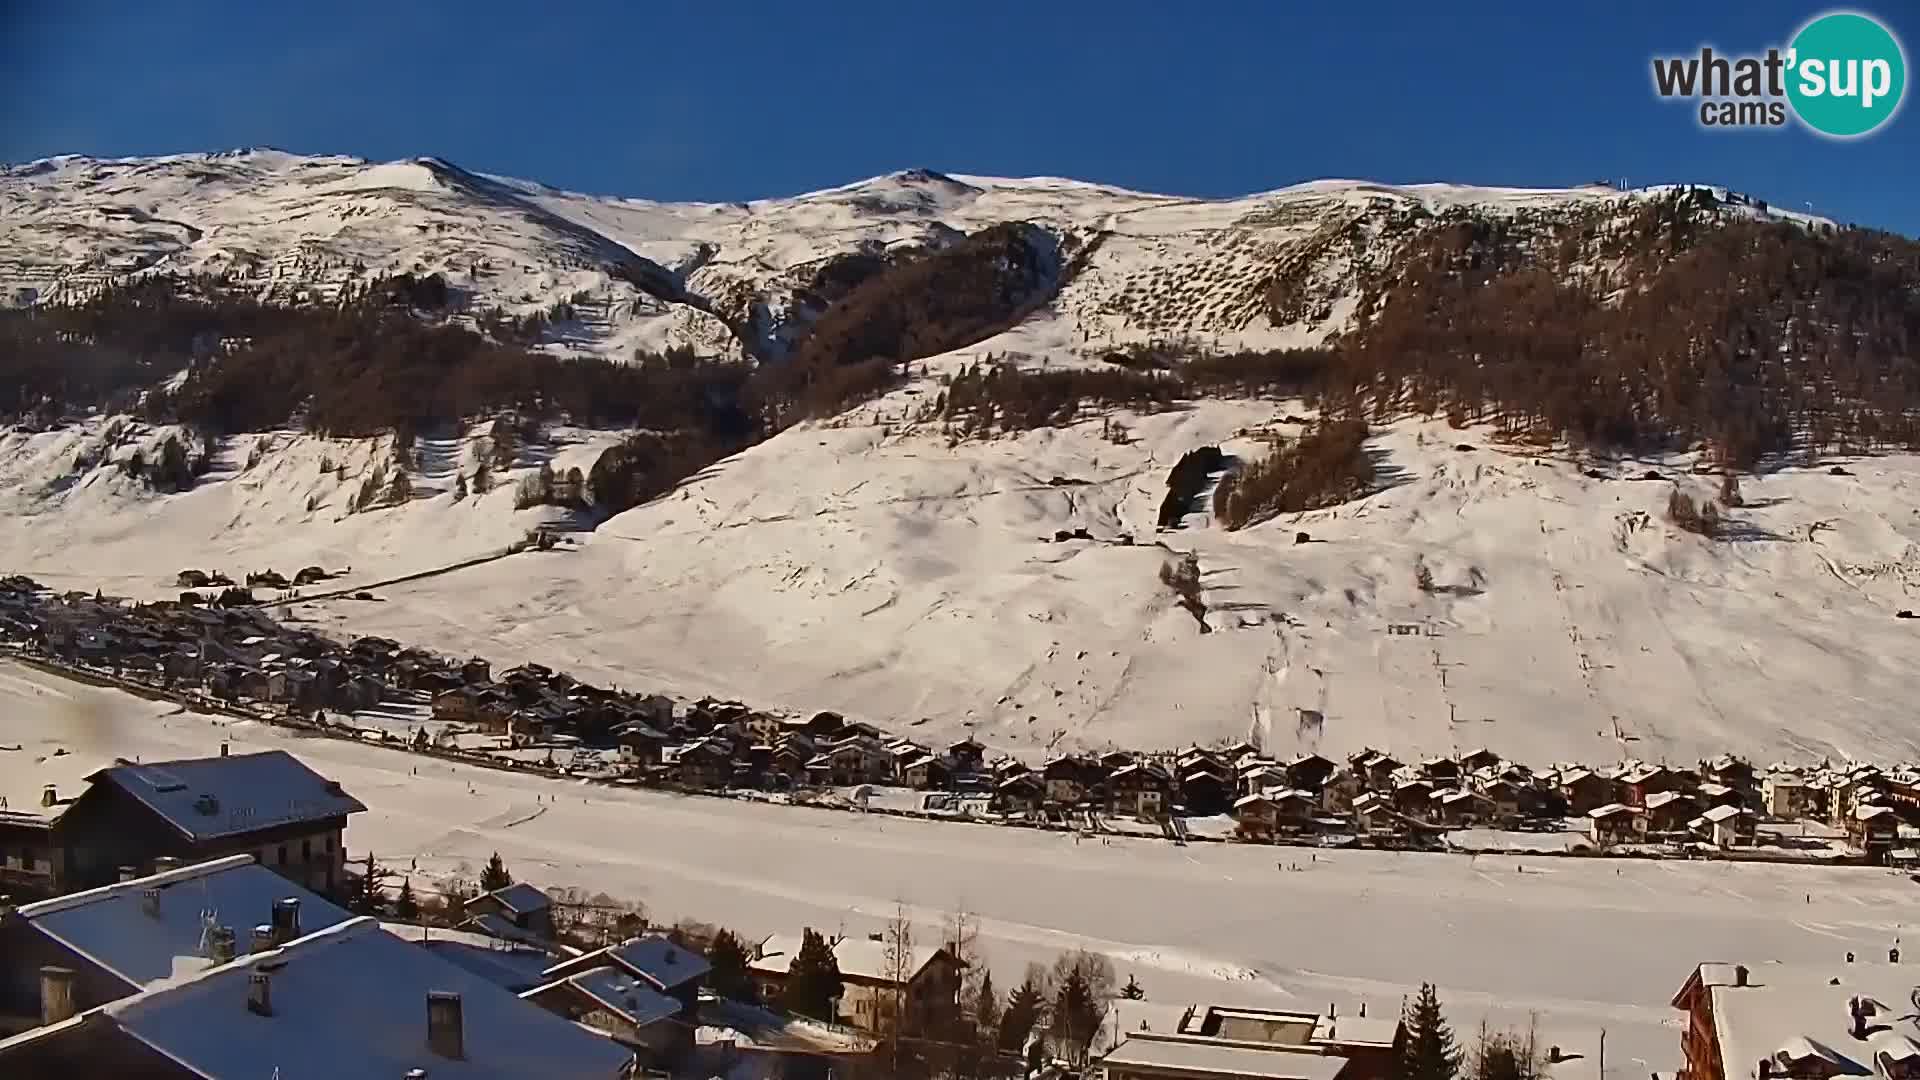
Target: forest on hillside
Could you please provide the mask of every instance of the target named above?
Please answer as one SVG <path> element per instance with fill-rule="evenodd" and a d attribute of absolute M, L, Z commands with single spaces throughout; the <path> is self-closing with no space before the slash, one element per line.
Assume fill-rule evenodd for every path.
<path fill-rule="evenodd" d="M 1313 470 L 1349 491 L 1365 469 L 1354 434 L 1408 411 L 1496 425 L 1507 437 L 1614 452 L 1706 445 L 1730 468 L 1747 468 L 1775 455 L 1920 447 L 1920 243 L 1886 233 L 1806 227 L 1737 215 L 1699 190 L 1640 201 L 1630 216 L 1516 220 L 1452 211 L 1408 224 L 1393 254 L 1356 278 L 1357 320 L 1324 348 L 1215 355 L 1159 349 L 1120 350 L 1101 369 L 1030 370 L 1008 362 L 974 365 L 951 377 L 922 412 L 958 439 L 1075 422 L 1112 408 L 1162 409 L 1205 396 L 1298 397 L 1321 406 L 1330 423 L 1291 454 L 1327 463 Z M 804 419 L 831 416 L 897 386 L 909 362 L 979 341 L 1011 326 L 1057 293 L 1078 263 L 1058 238 L 1024 222 L 993 226 L 938 250 L 838 261 L 809 294 L 815 317 L 782 362 L 761 363 L 672 352 L 635 354 L 629 362 L 560 357 L 529 347 L 540 327 L 488 314 L 480 334 L 445 319 L 446 289 L 431 278 L 381 279 L 328 305 L 287 306 L 228 291 L 217 279 L 142 278 L 78 304 L 0 312 L 0 420 L 44 426 L 89 410 L 129 412 L 214 435 L 295 426 L 336 437 L 419 431 L 505 412 L 637 432 L 603 462 L 588 490 L 608 510 L 646 500 L 708 464 Z M 1323 497 L 1263 472 L 1239 496 L 1253 515 Z M 1276 304 L 1299 299 L 1277 283 L 1298 277 L 1292 265 L 1276 268 Z"/>

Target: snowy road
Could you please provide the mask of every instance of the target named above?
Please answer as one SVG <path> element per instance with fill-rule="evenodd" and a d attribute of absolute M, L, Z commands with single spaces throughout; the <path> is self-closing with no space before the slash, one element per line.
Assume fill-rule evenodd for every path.
<path fill-rule="evenodd" d="M 808 926 L 870 933 L 898 899 L 914 907 L 924 941 L 933 937 L 943 912 L 962 906 L 978 913 L 998 984 L 1014 983 L 1026 961 L 1082 944 L 1112 953 L 1122 978 L 1134 973 L 1150 997 L 1130 1017 L 1169 1015 L 1190 1000 L 1392 1009 L 1407 990 L 1432 979 L 1465 1028 L 1486 1008 L 1507 1023 L 1537 1009 L 1548 1041 L 1590 1054 L 1600 1028 L 1608 1029 L 1609 1075 L 1637 1076 L 1636 1056 L 1663 1068 L 1678 1060 L 1678 1016 L 1665 1003 L 1698 959 L 1835 961 L 1849 949 L 1878 956 L 1891 942 L 1916 886 L 1884 871 L 1776 866 L 1276 850 L 1115 839 L 1110 846 L 1065 835 L 623 791 L 473 769 L 370 747 L 201 717 L 9 665 L 0 666 L 0 744 L 24 743 L 22 751 L 0 753 L 0 780 L 8 790 L 33 790 L 34 759 L 63 744 L 75 751 L 151 758 L 213 752 L 223 737 L 239 748 L 290 747 L 373 808 L 350 825 L 350 850 L 436 873 L 476 865 L 497 849 L 519 877 L 547 886 L 580 885 L 645 902 L 655 919 L 700 918 L 760 935 Z M 91 723 L 75 723 L 89 701 Z"/>

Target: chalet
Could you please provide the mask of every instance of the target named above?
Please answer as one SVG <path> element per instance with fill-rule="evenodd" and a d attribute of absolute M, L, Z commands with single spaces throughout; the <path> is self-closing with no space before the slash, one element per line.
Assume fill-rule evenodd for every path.
<path fill-rule="evenodd" d="M 1314 802 L 1310 794 L 1299 790 L 1281 789 L 1270 792 L 1246 795 L 1234 801 L 1232 811 L 1238 834 L 1249 839 L 1268 839 L 1281 833 L 1302 831 L 1312 827 Z"/>
<path fill-rule="evenodd" d="M 1180 755 L 1176 760 L 1175 772 L 1183 777 L 1193 772 L 1204 771 L 1223 779 L 1233 775 L 1232 768 L 1218 756 L 1212 752 L 1194 746 Z"/>
<path fill-rule="evenodd" d="M 832 945 L 844 990 L 835 1007 L 839 1021 L 870 1032 L 892 1026 L 897 1005 L 904 1004 L 906 1015 L 899 1026 L 910 1033 L 934 1029 L 956 1010 L 962 969 L 947 949 L 915 950 L 908 965 L 892 962 L 879 934 L 868 938 L 842 938 Z M 776 936 L 760 944 L 748 972 L 760 987 L 763 999 L 777 1000 L 801 943 L 800 939 Z M 902 966 L 909 969 L 902 978 Z"/>
<path fill-rule="evenodd" d="M 1405 816 L 1418 819 L 1426 819 L 1431 807 L 1434 791 L 1433 785 L 1426 780 L 1408 779 L 1393 785 L 1391 792 L 1391 802 L 1395 811 Z"/>
<path fill-rule="evenodd" d="M 1504 822 L 1510 822 L 1522 816 L 1531 800 L 1531 789 L 1506 778 L 1502 777 L 1480 784 L 1477 790 L 1490 801 L 1493 819 Z"/>
<path fill-rule="evenodd" d="M 697 1015 L 699 994 L 712 967 L 699 952 L 685 948 L 656 932 L 572 957 L 544 970 L 542 977 L 550 982 L 604 967 L 611 967 L 646 984 L 655 992 L 673 999 L 679 1004 L 679 1019 L 690 1022 Z"/>
<path fill-rule="evenodd" d="M 1866 854 L 1871 861 L 1881 861 L 1897 842 L 1899 819 L 1893 808 L 1882 805 L 1862 804 L 1855 809 L 1846 826 L 1849 843 Z"/>
<path fill-rule="evenodd" d="M 1000 813 L 1010 815 L 1030 814 L 1039 811 L 1045 797 L 1045 786 L 1032 772 L 1002 778 L 995 786 L 992 797 L 992 808 Z"/>
<path fill-rule="evenodd" d="M 483 658 L 473 657 L 466 661 L 460 669 L 460 678 L 466 685 L 491 684 L 491 668 L 489 662 Z"/>
<path fill-rule="evenodd" d="M 1236 832 L 1242 839 L 1263 840 L 1272 838 L 1277 832 L 1278 809 L 1274 799 L 1263 793 L 1243 795 L 1234 801 L 1231 811 L 1236 823 Z"/>
<path fill-rule="evenodd" d="M 1260 793 L 1272 788 L 1289 786 L 1285 772 L 1274 762 L 1252 760 L 1239 766 L 1235 794 L 1242 795 Z"/>
<path fill-rule="evenodd" d="M 1761 783 L 1761 805 L 1767 815 L 1778 820 L 1793 820 L 1805 817 L 1817 817 L 1823 814 L 1819 796 L 1822 790 L 1807 782 L 1806 776 L 1793 772 L 1777 771 L 1768 773 Z"/>
<path fill-rule="evenodd" d="M 675 778 L 683 785 L 694 788 L 717 789 L 726 787 L 732 778 L 733 768 L 733 756 L 729 747 L 717 740 L 703 738 L 680 748 L 673 762 Z"/>
<path fill-rule="evenodd" d="M 1133 814 L 1142 818 L 1156 818 L 1164 814 L 1171 797 L 1172 779 L 1160 765 L 1150 763 L 1130 765 L 1116 770 L 1109 779 L 1109 798 L 1110 812 Z"/>
<path fill-rule="evenodd" d="M 1350 766 L 1362 779 L 1367 790 L 1376 791 L 1390 790 L 1394 783 L 1394 776 L 1404 765 L 1385 753 L 1369 750 L 1350 760 Z"/>
<path fill-rule="evenodd" d="M 1709 781 L 1699 785 L 1695 793 L 1698 802 L 1703 806 L 1723 806 L 1744 807 L 1747 800 L 1744 791 L 1718 782 Z"/>
<path fill-rule="evenodd" d="M 1699 816 L 1700 806 L 1692 797 L 1673 791 L 1650 794 L 1645 805 L 1646 829 L 1649 834 L 1666 835 L 1686 832 L 1693 818 Z"/>
<path fill-rule="evenodd" d="M 465 912 L 472 919 L 479 921 L 481 930 L 491 936 L 508 940 L 529 938 L 540 941 L 550 941 L 554 935 L 551 898 L 538 888 L 525 883 L 516 883 L 466 900 Z"/>
<path fill-rule="evenodd" d="M 1503 763 L 1500 755 L 1486 748 L 1482 748 L 1464 756 L 1460 760 L 1461 767 L 1468 771 L 1473 772 L 1496 769 Z"/>
<path fill-rule="evenodd" d="M 1642 809 L 1615 803 L 1595 809 L 1589 813 L 1589 835 L 1595 847 L 1606 848 L 1616 844 L 1641 842 L 1646 834 L 1646 816 Z"/>
<path fill-rule="evenodd" d="M 1127 766 L 1135 764 L 1134 756 L 1126 751 L 1114 750 L 1100 756 L 1099 763 L 1110 772 L 1116 771 Z"/>
<path fill-rule="evenodd" d="M 981 772 L 987 747 L 970 737 L 947 747 L 946 753 L 956 772 L 969 773 Z"/>
<path fill-rule="evenodd" d="M 1752 811 L 1737 806 L 1720 805 L 1711 808 L 1689 822 L 1689 827 L 1698 835 L 1720 848 L 1727 849 L 1739 846 L 1751 846 L 1755 840 L 1757 815 Z"/>
<path fill-rule="evenodd" d="M 1094 790 L 1105 777 L 1105 769 L 1096 762 L 1076 756 L 1068 755 L 1049 760 L 1042 768 L 1041 774 L 1046 790 L 1045 796 L 1047 803 L 1058 806 L 1074 806 L 1093 796 Z"/>
<path fill-rule="evenodd" d="M 1703 780 L 1724 785 L 1737 791 L 1744 792 L 1754 790 L 1756 786 L 1756 771 L 1749 763 L 1732 755 L 1722 755 L 1702 763 L 1700 772 Z"/>
<path fill-rule="evenodd" d="M 1331 1007 L 1327 1015 L 1235 1006 L 1188 1006 L 1174 1031 L 1133 1031 L 1095 1063 L 1095 1073 L 1116 1080 L 1384 1080 L 1393 1070 L 1393 1048 L 1403 1037 L 1398 1020 L 1334 1015 Z"/>
<path fill-rule="evenodd" d="M 1420 762 L 1419 771 L 1420 776 L 1430 781 L 1437 787 L 1450 787 L 1458 784 L 1462 775 L 1460 763 L 1445 757 L 1433 757 Z"/>
<path fill-rule="evenodd" d="M 1336 771 L 1337 765 L 1325 757 L 1312 753 L 1305 753 L 1288 762 L 1284 768 L 1286 783 L 1293 788 L 1317 792 L 1323 788 Z"/>
<path fill-rule="evenodd" d="M 840 786 L 867 783 L 882 783 L 890 777 L 891 757 L 876 740 L 865 736 L 854 736 L 837 743 L 827 753 L 833 785 Z"/>
<path fill-rule="evenodd" d="M 200 861 L 246 852 L 280 875 L 325 895 L 344 882 L 344 830 L 348 816 L 365 808 L 356 800 L 282 750 L 261 753 L 138 764 L 122 760 L 69 778 L 72 788 L 46 787 L 35 807 L 0 808 L 0 838 L 13 843 L 30 834 L 39 840 L 9 850 L 6 865 L 14 863 L 10 850 L 24 850 L 32 855 L 33 880 L 51 892 L 64 892 L 114 882 L 126 867 L 147 867 L 162 859 Z"/>
<path fill-rule="evenodd" d="M 1392 801 L 1389 797 L 1379 793 L 1368 791 L 1356 796 L 1352 805 L 1352 819 L 1356 831 L 1363 835 L 1391 835 L 1403 832 L 1405 828 L 1404 819 L 1394 811 Z"/>
<path fill-rule="evenodd" d="M 1569 813 L 1576 816 L 1585 816 L 1602 807 L 1617 802 L 1617 793 L 1614 781 L 1588 769 L 1578 768 L 1562 772 L 1556 785 L 1559 792 L 1566 801 Z"/>
<path fill-rule="evenodd" d="M 1624 804 L 1635 807 L 1644 807 L 1649 796 L 1659 793 L 1681 790 L 1681 780 L 1673 770 L 1658 765 L 1638 767 L 1630 770 L 1619 778 L 1619 785 Z"/>
<path fill-rule="evenodd" d="M 660 762 L 663 750 L 668 740 L 666 735 L 641 720 L 636 719 L 616 725 L 610 733 L 619 751 L 620 759 L 625 763 L 649 767 Z"/>
<path fill-rule="evenodd" d="M 1197 816 L 1205 816 L 1223 813 L 1227 808 L 1233 793 L 1231 784 L 1215 772 L 1204 769 L 1197 769 L 1181 778 L 1180 794 L 1186 813 Z"/>
<path fill-rule="evenodd" d="M 1920 1037 L 1909 1023 L 1914 980 L 1911 965 L 1901 965 L 1898 948 L 1889 948 L 1885 962 L 1855 961 L 1852 954 L 1823 963 L 1764 964 L 1702 963 L 1694 969 L 1670 1004 L 1687 1015 L 1679 1046 L 1683 1055 L 1680 1080 L 1826 1080 L 1843 1077 L 1913 1080 L 1920 1075 Z"/>
<path fill-rule="evenodd" d="M 520 994 L 522 1000 L 600 1034 L 634 1053 L 645 1074 L 663 1074 L 684 1057 L 693 1044 L 692 1032 L 681 1017 L 681 1002 L 656 991 L 650 983 L 614 965 L 606 964 L 558 978 Z"/>
<path fill-rule="evenodd" d="M 949 787 L 952 779 L 950 767 L 941 759 L 924 753 L 900 765 L 900 781 L 913 790 L 944 790 Z"/>
<path fill-rule="evenodd" d="M 1462 788 L 1434 791 L 1431 798 L 1429 816 L 1435 823 L 1450 828 L 1468 828 L 1491 823 L 1496 816 L 1495 805 L 1492 799 L 1478 792 Z"/>

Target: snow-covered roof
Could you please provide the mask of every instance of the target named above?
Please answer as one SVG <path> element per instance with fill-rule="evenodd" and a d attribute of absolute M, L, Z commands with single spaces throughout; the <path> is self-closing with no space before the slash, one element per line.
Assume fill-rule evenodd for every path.
<path fill-rule="evenodd" d="M 286 898 L 298 899 L 300 927 L 307 934 L 350 920 L 349 913 L 254 862 L 251 855 L 238 855 L 24 906 L 18 911 L 36 930 L 137 988 L 209 967 L 208 925 L 234 929 L 238 948 L 245 951 L 250 927 L 270 922 L 273 903 Z M 150 914 L 145 895 L 150 888 L 159 894 Z"/>
<path fill-rule="evenodd" d="M 1670 804 L 1683 800 L 1687 798 L 1683 793 L 1670 791 L 1656 793 L 1648 796 L 1645 801 L 1646 808 L 1650 810 L 1663 808 Z"/>
<path fill-rule="evenodd" d="M 1701 816 L 1704 820 L 1714 823 L 1718 823 L 1739 817 L 1750 812 L 1731 806 L 1718 806 L 1705 811 Z"/>
<path fill-rule="evenodd" d="M 843 978 L 856 979 L 872 982 L 892 982 L 895 965 L 888 960 L 886 943 L 862 937 L 847 937 L 834 944 L 833 949 L 836 963 Z M 774 935 L 761 944 L 759 958 L 750 963 L 751 970 L 765 974 L 784 975 L 801 948 L 802 938 L 785 935 Z M 913 950 L 915 976 L 942 950 L 917 947 Z"/>
<path fill-rule="evenodd" d="M 1110 1073 L 1117 1069 L 1164 1070 L 1264 1080 L 1333 1080 L 1349 1062 L 1346 1058 L 1305 1049 L 1280 1046 L 1261 1048 L 1205 1038 L 1139 1032 L 1131 1035 L 1098 1062 Z"/>
<path fill-rule="evenodd" d="M 519 914 L 529 914 L 550 908 L 551 900 L 545 893 L 532 885 L 521 882 L 512 884 L 485 894 L 509 910 Z"/>
<path fill-rule="evenodd" d="M 206 1076 L 281 1076 L 396 1077 L 421 1067 L 437 1080 L 503 1080 L 528 1076 L 613 1080 L 631 1059 L 631 1052 L 385 931 L 372 918 L 357 918 L 275 949 L 251 955 L 191 977 L 162 984 L 97 1010 L 133 1037 L 195 1073 Z M 440 1057 L 427 1047 L 427 996 L 430 991 L 457 993 L 461 998 L 463 1057 Z M 248 1010 L 250 976 L 267 974 L 272 1015 L 260 1016 Z"/>
<path fill-rule="evenodd" d="M 1633 814 L 1635 812 L 1634 808 L 1618 803 L 1613 803 L 1597 808 L 1589 813 L 1589 817 L 1598 820 Z"/>
<path fill-rule="evenodd" d="M 1760 1059 L 1797 1061 L 1811 1058 L 1826 1062 L 1840 1075 L 1874 1076 L 1873 1056 L 1884 1050 L 1898 1059 L 1920 1052 L 1913 1044 L 1911 1028 L 1896 1022 L 1913 992 L 1915 979 L 1912 966 L 1891 963 L 1847 963 L 1838 955 L 1826 964 L 1754 965 L 1747 986 L 1734 985 L 1733 979 L 1707 981 L 1715 1030 L 1728 1080 L 1756 1080 Z M 1894 1026 L 1859 1041 L 1851 1033 L 1851 1009 L 1857 998 L 1870 1012 L 1871 1027 Z M 1890 1010 L 1885 1002 L 1899 1002 L 1901 1009 Z"/>
<path fill-rule="evenodd" d="M 571 986 L 636 1027 L 644 1027 L 675 1016 L 681 1009 L 681 1002 L 657 992 L 650 986 L 612 965 L 603 965 L 568 977 L 559 982 L 525 992 L 520 996 L 530 1000 L 553 993 L 558 987 Z"/>
<path fill-rule="evenodd" d="M 661 992 L 669 993 L 690 982 L 704 977 L 712 969 L 704 956 L 677 944 L 660 934 L 650 934 L 584 954 L 549 967 L 544 974 L 550 980 L 602 964 L 611 963 L 648 982 Z"/>
<path fill-rule="evenodd" d="M 148 808 L 189 839 L 199 842 L 291 823 L 318 821 L 364 811 L 366 806 L 283 750 L 256 753 L 140 764 L 124 763 L 99 770 L 88 778 L 94 782 L 110 782 Z"/>

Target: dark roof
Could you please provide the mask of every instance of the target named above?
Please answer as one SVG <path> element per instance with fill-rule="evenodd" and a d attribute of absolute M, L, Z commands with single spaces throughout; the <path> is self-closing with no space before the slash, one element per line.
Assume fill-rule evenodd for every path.
<path fill-rule="evenodd" d="M 705 977 L 712 967 L 700 953 L 685 948 L 658 934 L 650 934 L 584 954 L 549 967 L 543 974 L 547 979 L 555 979 L 610 963 L 651 984 L 660 992 L 668 993 L 688 983 Z"/>
<path fill-rule="evenodd" d="M 524 883 L 514 883 L 486 894 L 509 910 L 519 914 L 527 914 L 551 908 L 551 899 L 543 892 L 534 886 Z"/>
<path fill-rule="evenodd" d="M 110 783 L 138 801 L 192 841 L 200 842 L 293 823 L 322 821 L 366 810 L 363 804 L 283 750 L 260 753 L 140 764 L 123 763 L 91 773 L 89 782 Z"/>

